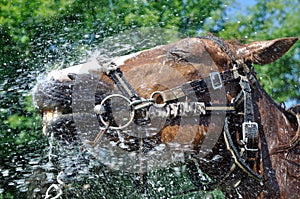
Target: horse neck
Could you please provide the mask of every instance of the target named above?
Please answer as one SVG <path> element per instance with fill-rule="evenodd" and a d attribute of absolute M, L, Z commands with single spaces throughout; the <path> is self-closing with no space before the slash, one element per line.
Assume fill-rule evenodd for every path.
<path fill-rule="evenodd" d="M 289 120 L 287 116 L 287 112 L 269 96 L 261 86 L 262 85 L 258 85 L 257 91 L 259 96 L 256 101 L 257 106 L 259 115 L 259 119 L 263 128 L 263 132 L 266 138 L 267 138 L 269 151 L 271 151 L 276 145 L 286 143 L 290 140 L 292 136 L 292 132 L 294 132 L 293 125 Z"/>
<path fill-rule="evenodd" d="M 277 198 L 278 196 L 281 198 L 289 198 L 296 193 L 300 191 L 300 186 L 294 186 L 300 183 L 298 178 L 292 177 L 297 175 L 297 166 L 300 162 L 300 156 L 295 152 L 291 151 L 287 152 L 274 153 L 279 146 L 289 142 L 295 134 L 296 130 L 295 124 L 291 123 L 288 118 L 288 113 L 275 102 L 264 90 L 259 84 L 255 92 L 254 106 L 257 108 L 257 113 L 258 115 L 257 120 L 260 124 L 260 135 L 261 143 L 260 141 L 261 155 L 261 170 L 265 180 L 266 198 Z"/>

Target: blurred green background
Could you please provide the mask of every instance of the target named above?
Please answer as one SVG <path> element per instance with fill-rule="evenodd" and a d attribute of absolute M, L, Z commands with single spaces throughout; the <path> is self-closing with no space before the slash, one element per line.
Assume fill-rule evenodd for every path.
<path fill-rule="evenodd" d="M 300 2 L 296 0 L 270 0 L 252 1 L 246 6 L 243 1 L 199 0 L 200 1 L 174 0 L 159 1 L 153 0 L 63 0 L 1 0 L 0 5 L 0 99 L 0 177 L 0 198 L 9 198 L 20 197 L 29 190 L 20 191 L 15 180 L 19 175 L 23 175 L 30 166 L 30 159 L 26 156 L 46 156 L 48 144 L 47 138 L 43 137 L 41 131 L 41 119 L 34 109 L 32 103 L 31 91 L 40 75 L 55 66 L 59 65 L 63 67 L 78 62 L 90 50 L 94 49 L 106 38 L 122 31 L 136 29 L 142 27 L 158 27 L 168 29 L 188 37 L 211 32 L 224 39 L 236 39 L 243 43 L 259 40 L 264 40 L 291 36 L 300 37 Z M 300 102 L 300 41 L 283 57 L 274 63 L 263 66 L 255 66 L 261 83 L 269 95 L 278 102 L 285 102 L 288 106 Z"/>

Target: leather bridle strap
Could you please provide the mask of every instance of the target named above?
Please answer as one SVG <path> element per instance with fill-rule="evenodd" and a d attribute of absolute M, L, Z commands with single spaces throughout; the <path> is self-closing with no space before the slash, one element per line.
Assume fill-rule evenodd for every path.
<path fill-rule="evenodd" d="M 233 158 L 236 165 L 246 173 L 253 178 L 258 181 L 262 181 L 262 177 L 258 174 L 253 171 L 246 163 L 244 159 L 242 158 L 234 145 L 229 131 L 228 123 L 228 119 L 226 116 L 225 120 L 224 131 L 224 138 L 226 145 L 227 149 L 231 154 Z"/>
<path fill-rule="evenodd" d="M 123 75 L 122 71 L 118 68 L 114 68 L 114 69 L 109 71 L 107 74 L 114 82 L 120 90 L 124 96 L 125 95 L 128 98 L 132 100 L 138 100 L 140 99 L 138 95 L 135 91 L 123 76 Z"/>
<path fill-rule="evenodd" d="M 209 90 L 210 89 L 216 90 L 221 89 L 223 85 L 233 81 L 237 79 L 235 78 L 234 78 L 231 70 L 227 70 L 220 73 L 216 71 L 210 73 L 208 77 L 206 77 L 193 81 L 191 81 L 181 85 L 167 90 L 154 92 L 151 96 L 154 100 L 158 98 L 163 101 L 161 102 L 159 103 L 168 103 L 175 100 L 188 96 L 195 93 L 201 93 Z"/>
<path fill-rule="evenodd" d="M 255 121 L 254 118 L 254 114 L 253 103 L 251 94 L 252 94 L 251 90 L 250 85 L 247 79 L 241 76 L 240 85 L 242 89 L 244 101 L 244 121 L 242 125 L 243 138 L 242 141 L 246 150 L 251 152 L 255 152 L 258 151 L 258 125 Z"/>
<path fill-rule="evenodd" d="M 233 77 L 236 79 L 240 79 L 240 83 L 241 91 L 238 95 L 234 103 L 237 108 L 243 100 L 244 104 L 244 120 L 242 126 L 242 135 L 243 139 L 241 141 L 243 145 L 244 149 L 242 148 L 240 153 L 238 153 L 237 149 L 233 143 L 229 132 L 228 123 L 228 118 L 226 118 L 224 129 L 224 135 L 227 148 L 233 156 L 235 163 L 239 167 L 250 176 L 259 181 L 261 181 L 261 176 L 256 173 L 246 164 L 245 159 L 241 158 L 242 157 L 245 149 L 246 153 L 246 158 L 249 160 L 258 160 L 258 125 L 254 119 L 254 111 L 253 106 L 251 85 L 255 84 L 256 80 L 255 76 L 251 72 L 251 68 L 241 60 L 235 60 L 223 41 L 218 38 L 214 36 L 205 36 L 200 38 L 202 38 L 211 40 L 218 44 L 221 49 L 226 53 L 231 62 L 233 66 Z M 242 69 L 246 76 L 241 75 L 238 69 Z"/>

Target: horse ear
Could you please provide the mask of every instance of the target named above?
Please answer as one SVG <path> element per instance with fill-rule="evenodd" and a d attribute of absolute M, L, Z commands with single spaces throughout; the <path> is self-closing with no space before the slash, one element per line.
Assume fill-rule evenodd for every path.
<path fill-rule="evenodd" d="M 249 61 L 255 64 L 259 64 L 261 65 L 270 63 L 275 61 L 285 54 L 292 46 L 298 39 L 299 38 L 294 37 L 291 37 L 287 38 L 280 38 L 272 40 L 266 41 L 262 41 L 254 42 L 241 46 L 237 51 L 238 55 L 240 55 L 247 61 Z"/>

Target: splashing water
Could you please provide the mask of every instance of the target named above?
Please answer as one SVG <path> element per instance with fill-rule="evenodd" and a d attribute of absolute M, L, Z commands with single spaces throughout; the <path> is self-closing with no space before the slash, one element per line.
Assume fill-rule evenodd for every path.
<path fill-rule="evenodd" d="M 57 198 L 61 196 L 63 198 L 149 198 L 164 198 L 185 196 L 190 198 L 197 197 L 223 197 L 222 193 L 218 192 L 213 193 L 199 192 L 194 192 L 195 188 L 189 177 L 185 166 L 179 161 L 167 167 L 164 166 L 150 171 L 147 175 L 147 180 L 142 191 L 140 181 L 142 176 L 121 170 L 110 169 L 115 165 L 107 165 L 95 157 L 95 153 L 90 149 L 82 148 L 82 143 L 57 140 L 54 132 L 49 132 L 49 136 L 42 141 L 32 141 L 32 145 L 37 147 L 30 153 L 20 157 L 18 153 L 7 162 L 13 162 L 14 166 L 9 165 L 8 168 L 0 168 L 2 175 L 8 182 L 7 186 L 16 188 L 24 198 Z M 88 49 L 85 53 L 86 57 L 76 62 L 64 61 L 56 63 L 48 63 L 45 71 L 49 71 L 65 67 L 65 63 L 81 63 L 89 60 L 91 56 L 96 56 L 100 65 L 104 65 L 108 63 L 116 57 L 163 44 L 168 43 L 179 38 L 179 36 L 174 34 L 170 35 L 165 35 L 163 30 L 149 30 L 145 31 L 139 31 L 120 34 L 114 37 L 106 38 L 97 49 Z M 162 144 L 155 147 L 156 151 L 163 152 L 166 146 Z M 103 159 L 109 151 L 101 150 L 96 148 Z M 126 146 L 122 141 L 122 135 L 118 134 L 121 148 Z M 179 160 L 180 156 L 172 157 Z M 0 188 L 0 194 L 5 189 Z M 121 161 L 117 159 L 113 162 Z"/>

